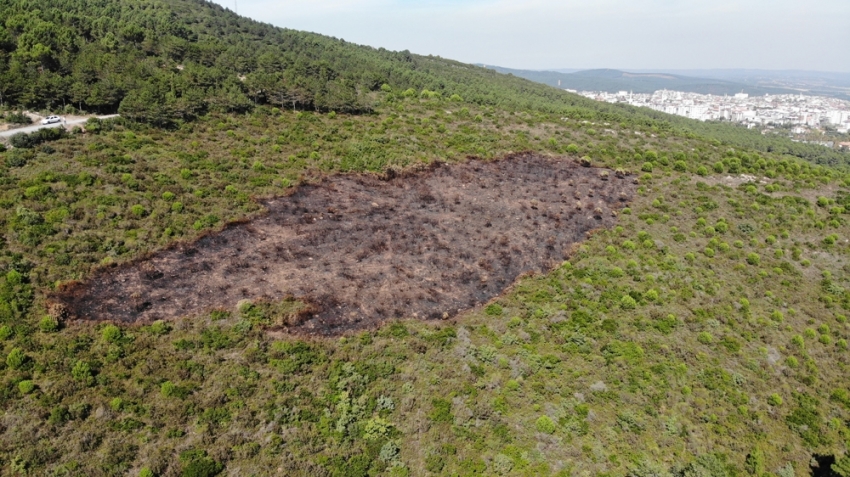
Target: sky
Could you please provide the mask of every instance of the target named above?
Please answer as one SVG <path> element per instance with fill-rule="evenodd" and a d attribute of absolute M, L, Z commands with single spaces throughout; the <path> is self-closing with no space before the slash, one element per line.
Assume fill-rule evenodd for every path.
<path fill-rule="evenodd" d="M 466 62 L 523 69 L 593 68 L 644 69 L 699 69 L 732 68 L 850 72 L 850 1 L 842 0 L 441 0 L 213 0 L 241 15 L 278 26 L 315 32 L 360 44 L 434 55 Z"/>

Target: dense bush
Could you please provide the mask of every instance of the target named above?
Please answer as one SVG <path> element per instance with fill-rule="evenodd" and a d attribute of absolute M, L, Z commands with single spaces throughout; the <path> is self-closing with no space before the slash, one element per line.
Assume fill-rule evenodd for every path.
<path fill-rule="evenodd" d="M 9 141 L 12 146 L 16 148 L 26 149 L 30 149 L 43 143 L 64 138 L 67 135 L 65 129 L 61 127 L 56 127 L 52 128 L 43 128 L 29 134 L 25 133 L 19 133 L 12 136 Z"/>
<path fill-rule="evenodd" d="M 8 112 L 2 119 L 11 124 L 25 125 L 32 124 L 32 120 L 30 116 L 19 111 Z"/>

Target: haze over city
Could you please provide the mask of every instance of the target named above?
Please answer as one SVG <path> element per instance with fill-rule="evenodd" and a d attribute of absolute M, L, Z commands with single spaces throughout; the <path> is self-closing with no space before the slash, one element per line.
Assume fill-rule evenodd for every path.
<path fill-rule="evenodd" d="M 721 0 L 714 2 L 651 0 L 604 0 L 596 2 L 537 0 L 514 2 L 503 0 L 424 1 L 420 2 L 393 0 L 321 0 L 306 2 L 287 0 L 214 0 L 227 8 L 261 21 L 288 28 L 307 30 L 371 46 L 436 55 L 461 61 L 531 69 L 577 68 L 667 69 L 737 68 L 850 72 L 850 51 L 845 47 L 850 41 L 850 29 L 846 28 L 846 19 L 850 17 L 850 3 L 844 0 L 778 1 L 755 0 L 745 1 Z"/>

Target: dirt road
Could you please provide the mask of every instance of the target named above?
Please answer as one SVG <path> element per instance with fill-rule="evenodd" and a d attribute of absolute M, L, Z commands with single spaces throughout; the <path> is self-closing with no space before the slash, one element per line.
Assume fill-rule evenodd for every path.
<path fill-rule="evenodd" d="M 92 117 L 96 117 L 99 119 L 107 119 L 116 117 L 119 115 L 106 115 L 102 116 L 98 116 L 76 117 L 64 123 L 55 123 L 47 125 L 37 124 L 29 126 L 13 129 L 6 131 L 0 132 L 0 138 L 8 138 L 19 133 L 31 133 L 44 128 L 68 127 L 83 124 Z"/>

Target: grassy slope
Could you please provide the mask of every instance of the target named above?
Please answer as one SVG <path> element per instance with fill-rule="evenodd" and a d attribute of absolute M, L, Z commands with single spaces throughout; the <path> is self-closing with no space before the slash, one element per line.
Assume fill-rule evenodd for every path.
<path fill-rule="evenodd" d="M 802 474 L 812 452 L 839 453 L 845 451 L 847 410 L 846 375 L 848 331 L 844 322 L 846 241 L 824 245 L 827 234 L 847 235 L 846 218 L 814 204 L 814 198 L 844 190 L 835 171 L 751 154 L 733 156 L 712 144 L 611 125 L 564 121 L 555 115 L 515 114 L 447 101 L 425 101 L 381 93 L 375 116 L 345 116 L 260 110 L 249 116 L 210 116 L 172 133 L 107 124 L 103 131 L 51 143 L 56 153 L 37 152 L 23 167 L 3 167 L 2 220 L 6 226 L 3 347 L 6 356 L 2 402 L 6 412 L 0 450 L 9 467 L 56 475 L 134 475 L 145 465 L 160 475 L 173 475 L 208 461 L 186 450 L 202 450 L 234 476 L 283 472 L 292 475 L 403 475 L 501 473 L 507 475 L 626 473 L 631 469 L 680 467 L 700 456 L 702 465 L 743 473 L 747 454 L 761 452 L 770 472 L 791 461 Z M 524 279 L 496 305 L 438 325 L 410 321 L 338 340 L 309 342 L 263 333 L 262 326 L 292 308 L 247 307 L 221 316 L 191 317 L 171 324 L 118 329 L 108 325 L 75 325 L 51 332 L 40 297 L 59 280 L 81 278 L 97 263 L 126 260 L 178 238 L 189 239 L 205 228 L 258 211 L 248 196 L 272 194 L 321 172 L 376 169 L 441 158 L 453 161 L 471 153 L 487 157 L 522 149 L 593 158 L 596 163 L 638 171 L 652 160 L 652 177 L 644 177 L 641 194 L 616 230 L 595 234 L 566 265 L 545 276 Z M 717 185 L 731 170 L 772 176 L 771 187 L 733 188 Z M 701 164 L 724 172 L 694 175 Z M 750 252 L 760 255 L 758 266 L 745 261 Z M 675 161 L 684 157 L 685 172 L 673 170 Z M 35 303 L 25 308 L 32 289 Z"/>

